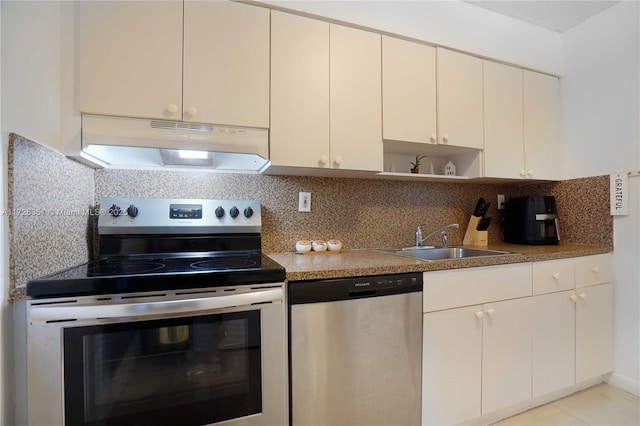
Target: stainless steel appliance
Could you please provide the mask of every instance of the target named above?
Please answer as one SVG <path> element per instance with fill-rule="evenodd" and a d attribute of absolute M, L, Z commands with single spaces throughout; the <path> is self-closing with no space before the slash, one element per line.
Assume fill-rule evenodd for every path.
<path fill-rule="evenodd" d="M 555 199 L 553 196 L 531 196 L 527 197 L 514 197 L 507 200 L 504 216 L 503 229 L 505 241 L 509 243 L 533 245 L 551 245 L 558 244 L 560 239 L 558 217 Z"/>
<path fill-rule="evenodd" d="M 422 273 L 413 273 L 326 280 L 289 282 L 290 322 L 290 347 L 291 417 L 293 426 L 308 425 L 419 425 L 421 416 L 422 288 Z"/>
<path fill-rule="evenodd" d="M 17 333 L 24 341 L 18 345 L 18 422 L 29 425 L 199 425 L 224 423 L 230 425 L 282 425 L 288 422 L 286 315 L 283 267 L 261 254 L 261 214 L 259 201 L 182 200 L 102 198 L 98 222 L 100 254 L 95 261 L 29 282 L 27 288 L 28 299 L 22 301 L 17 321 L 22 330 Z"/>

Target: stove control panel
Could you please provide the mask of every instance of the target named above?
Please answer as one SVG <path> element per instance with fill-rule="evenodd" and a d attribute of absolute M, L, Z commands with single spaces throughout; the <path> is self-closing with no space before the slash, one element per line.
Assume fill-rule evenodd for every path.
<path fill-rule="evenodd" d="M 173 199 L 102 197 L 100 201 L 100 212 L 98 220 L 98 234 L 207 234 L 230 233 L 261 233 L 261 212 L 259 200 L 218 200 L 196 199 Z"/>

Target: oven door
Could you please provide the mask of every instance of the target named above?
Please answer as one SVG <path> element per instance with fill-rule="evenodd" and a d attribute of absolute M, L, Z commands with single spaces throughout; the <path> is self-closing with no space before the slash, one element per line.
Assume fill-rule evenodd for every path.
<path fill-rule="evenodd" d="M 31 319 L 44 319 L 60 341 L 61 378 L 63 386 L 59 410 L 65 425 L 205 425 L 218 423 L 256 425 L 287 424 L 283 291 L 280 287 L 227 296 L 221 295 L 203 297 L 191 295 L 188 299 L 173 297 L 152 300 L 127 297 L 126 303 L 90 305 L 85 300 L 70 306 L 58 305 L 32 307 L 30 314 Z M 62 423 L 48 416 L 50 424 Z"/>

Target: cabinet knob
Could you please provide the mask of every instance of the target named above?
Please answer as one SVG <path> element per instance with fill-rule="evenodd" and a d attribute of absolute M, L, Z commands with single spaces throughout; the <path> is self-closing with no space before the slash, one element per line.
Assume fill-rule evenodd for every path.
<path fill-rule="evenodd" d="M 523 169 L 521 169 L 519 174 L 520 174 L 521 177 L 525 177 L 526 175 L 526 171 Z"/>
<path fill-rule="evenodd" d="M 186 111 L 186 113 L 192 117 L 196 116 L 198 111 L 196 107 L 194 106 L 190 106 Z"/>
<path fill-rule="evenodd" d="M 177 105 L 173 104 L 169 104 L 166 109 L 169 113 L 174 114 L 178 111 L 178 109 Z"/>
<path fill-rule="evenodd" d="M 328 157 L 326 155 L 322 155 L 319 160 L 319 163 L 325 165 L 323 164 L 327 164 L 328 160 Z"/>
<path fill-rule="evenodd" d="M 552 274 L 552 278 L 556 280 L 559 280 L 560 276 L 560 273 L 557 272 Z"/>
<path fill-rule="evenodd" d="M 483 312 L 481 311 L 479 311 L 475 313 L 475 317 L 478 319 L 482 319 L 484 316 Z"/>
<path fill-rule="evenodd" d="M 595 266 L 597 267 L 593 267 L 592 270 L 594 273 L 599 273 L 600 269 L 599 271 L 599 267 Z"/>
<path fill-rule="evenodd" d="M 446 134 L 443 134 L 442 139 L 442 143 L 446 143 L 445 144 L 448 142 L 449 138 L 448 134 L 444 133 Z"/>
<path fill-rule="evenodd" d="M 527 176 L 532 177 L 533 175 L 533 170 L 531 169 L 530 168 L 527 172 Z"/>
<path fill-rule="evenodd" d="M 486 310 L 487 315 L 491 317 L 492 316 L 494 315 L 495 311 L 495 310 L 491 308 Z"/>
<path fill-rule="evenodd" d="M 575 295 L 571 295 L 569 298 L 571 301 L 576 302 L 577 300 L 577 296 Z"/>
<path fill-rule="evenodd" d="M 430 137 L 431 144 L 432 143 L 437 143 L 437 135 L 436 133 L 432 133 Z"/>
<path fill-rule="evenodd" d="M 337 165 L 341 165 L 343 161 L 343 158 L 340 156 L 336 156 L 334 160 L 335 164 Z"/>
<path fill-rule="evenodd" d="M 586 293 L 582 293 L 580 294 L 579 295 L 580 299 L 584 300 L 585 298 L 586 300 Z"/>

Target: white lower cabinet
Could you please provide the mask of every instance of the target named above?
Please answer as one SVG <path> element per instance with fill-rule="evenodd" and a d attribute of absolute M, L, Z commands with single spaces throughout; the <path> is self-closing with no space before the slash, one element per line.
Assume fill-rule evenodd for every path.
<path fill-rule="evenodd" d="M 536 397 L 573 385 L 575 381 L 575 302 L 575 292 L 571 290 L 562 292 L 533 296 L 532 301 L 533 318 L 532 325 L 532 397 Z"/>
<path fill-rule="evenodd" d="M 531 297 L 484 304 L 482 367 L 482 413 L 488 413 L 527 400 L 531 398 Z"/>
<path fill-rule="evenodd" d="M 596 377 L 612 371 L 613 365 L 613 283 L 608 283 L 576 289 L 577 298 L 576 305 L 576 382 Z"/>
<path fill-rule="evenodd" d="M 423 334 L 423 424 L 428 425 L 454 424 L 478 417 L 482 414 L 506 407 L 531 398 L 531 300 L 527 298 L 516 299 L 428 313 L 424 314 Z"/>
<path fill-rule="evenodd" d="M 531 399 L 551 394 L 612 371 L 613 283 L 603 281 L 611 279 L 610 254 L 552 261 L 432 272 L 424 273 L 423 328 L 422 425 L 448 425 L 466 422 L 496 411 L 520 405 Z"/>
<path fill-rule="evenodd" d="M 482 311 L 482 305 L 426 313 L 423 317 L 423 348 L 422 425 L 449 425 L 480 416 L 481 412 L 482 318 L 477 318 L 476 314 Z"/>

